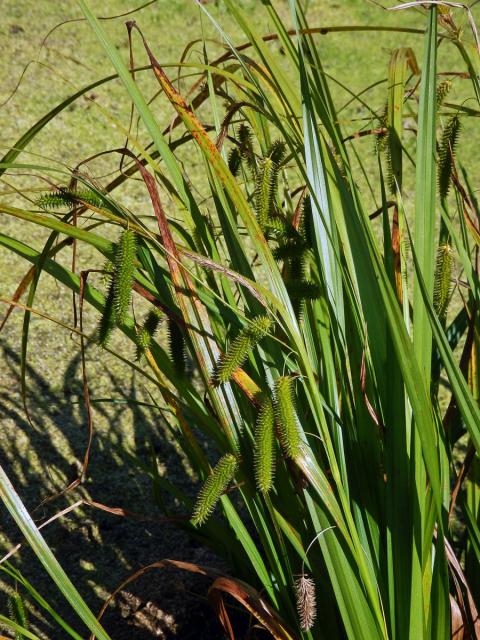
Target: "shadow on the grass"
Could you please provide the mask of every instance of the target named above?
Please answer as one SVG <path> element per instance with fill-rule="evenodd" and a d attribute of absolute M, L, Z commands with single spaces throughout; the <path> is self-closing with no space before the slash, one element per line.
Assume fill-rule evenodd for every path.
<path fill-rule="evenodd" d="M 112 371 L 106 371 L 110 398 L 94 403 L 94 439 L 85 482 L 70 493 L 45 502 L 46 498 L 58 493 L 77 477 L 87 443 L 87 419 L 82 397 L 81 361 L 78 354 L 69 362 L 63 378 L 63 388 L 57 390 L 31 365 L 27 366 L 28 406 L 31 422 L 27 420 L 20 391 L 20 360 L 18 354 L 3 339 L 0 343 L 3 373 L 0 382 L 0 410 L 2 426 L 0 437 L 1 462 L 27 507 L 37 521 L 43 521 L 81 498 L 124 509 L 155 519 L 162 516 L 154 499 L 150 477 L 138 466 L 151 464 L 153 448 L 164 474 L 172 481 L 186 489 L 188 481 L 184 468 L 170 440 L 159 409 L 141 404 L 151 401 L 133 376 L 121 381 Z M 119 517 L 85 505 L 47 526 L 43 533 L 62 565 L 94 612 L 99 610 L 104 600 L 121 581 L 140 567 L 165 557 L 218 566 L 219 560 L 192 541 L 172 524 Z M 123 591 L 105 616 L 104 623 L 113 638 L 219 638 L 223 635 L 206 600 L 208 582 L 199 578 L 169 570 L 149 574 Z M 12 562 L 70 624 L 86 637 L 76 617 L 65 603 L 29 548 L 25 547 L 13 557 Z M 21 540 L 18 529 L 2 507 L 2 552 Z M 32 615 L 32 623 L 49 638 L 60 638 L 58 629 Z M 5 611 L 6 593 L 0 594 L 0 611 Z"/>

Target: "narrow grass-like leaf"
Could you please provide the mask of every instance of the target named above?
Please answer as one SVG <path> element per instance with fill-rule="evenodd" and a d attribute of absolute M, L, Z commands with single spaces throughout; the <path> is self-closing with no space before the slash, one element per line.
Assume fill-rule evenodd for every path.
<path fill-rule="evenodd" d="M 416 168 L 415 215 L 415 243 L 414 250 L 418 260 L 418 271 L 413 294 L 413 342 L 414 350 L 424 383 L 429 391 L 431 382 L 432 344 L 432 331 L 419 278 L 425 283 L 425 291 L 429 301 L 433 302 L 434 284 L 435 253 L 436 173 L 436 107 L 437 33 L 437 10 L 434 6 L 428 9 L 427 29 L 425 35 L 418 120 Z M 436 589 L 443 572 L 434 571 L 428 555 L 424 555 L 421 546 L 412 545 L 412 584 L 409 633 L 412 637 L 420 637 L 424 634 L 426 605 L 430 600 L 429 590 L 424 590 L 426 571 L 429 583 Z M 424 456 L 425 448 L 420 445 L 422 434 L 419 428 L 416 432 L 413 445 L 415 463 L 415 488 L 419 506 L 414 511 L 414 528 L 424 536 L 431 535 L 432 532 L 423 531 L 421 526 L 430 527 L 430 521 L 426 519 L 427 499 L 424 489 L 425 476 L 424 469 Z M 439 475 L 431 482 L 438 494 L 443 490 L 440 468 L 437 462 Z M 432 449 L 431 456 L 437 455 Z M 437 562 L 442 560 L 440 555 Z"/>
<path fill-rule="evenodd" d="M 92 632 L 96 634 L 98 640 L 110 640 L 110 638 L 88 607 L 83 599 L 63 570 L 35 524 L 15 490 L 2 467 L 0 467 L 0 493 L 2 500 L 37 557 L 74 610 Z M 33 634 L 23 633 L 26 637 L 37 638 Z"/>
<path fill-rule="evenodd" d="M 27 616 L 22 595 L 17 591 L 13 591 L 8 597 L 8 607 L 10 620 L 14 623 L 27 630 L 29 628 Z M 17 632 L 15 636 L 15 640 L 20 640 L 24 637 L 21 633 Z"/>
<path fill-rule="evenodd" d="M 31 640 L 40 640 L 39 636 L 28 630 L 17 623 L 11 620 L 6 616 L 0 614 L 0 624 L 1 624 L 15 633 L 15 637 L 28 639 Z M 2 636 L 0 636 L 0 640 L 9 640 L 3 636 Z"/>
<path fill-rule="evenodd" d="M 51 616 L 56 623 L 72 638 L 75 640 L 82 640 L 81 636 L 76 631 L 70 627 L 48 602 L 41 595 L 23 575 L 9 563 L 7 562 L 1 565 L 0 570 L 14 579 L 17 584 L 21 584 L 25 589 L 33 600 L 47 613 Z"/>
<path fill-rule="evenodd" d="M 417 143 L 415 219 L 415 248 L 421 273 L 430 299 L 433 299 L 434 273 L 435 204 L 436 184 L 435 174 L 436 170 L 435 154 L 436 140 L 436 87 L 437 37 L 437 8 L 432 6 L 429 10 L 428 26 L 425 38 L 425 46 L 422 72 Z M 413 311 L 415 320 L 414 335 L 414 348 L 427 385 L 430 381 L 430 373 L 432 346 L 432 335 L 420 287 L 416 286 L 414 290 Z"/>

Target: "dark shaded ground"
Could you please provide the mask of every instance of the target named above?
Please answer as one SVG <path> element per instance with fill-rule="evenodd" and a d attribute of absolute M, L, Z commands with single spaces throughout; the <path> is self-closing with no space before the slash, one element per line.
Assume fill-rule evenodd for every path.
<path fill-rule="evenodd" d="M 78 355 L 70 360 L 63 377 L 63 388 L 55 390 L 33 366 L 28 367 L 28 403 L 33 426 L 26 420 L 19 390 L 19 361 L 17 353 L 2 340 L 2 374 L 0 388 L 2 463 L 29 509 L 33 509 L 76 477 L 86 439 L 86 417 L 82 406 Z M 46 527 L 44 535 L 63 566 L 94 611 L 98 611 L 105 597 L 128 575 L 142 566 L 166 557 L 219 567 L 219 560 L 190 540 L 171 524 L 141 521 L 115 516 L 85 505 Z M 150 479 L 136 465 L 148 463 L 152 445 L 160 462 L 160 471 L 182 483 L 186 475 L 172 445 L 166 439 L 157 411 L 124 404 L 95 404 L 95 439 L 86 483 L 72 492 L 34 510 L 33 516 L 41 521 L 82 497 L 115 507 L 122 507 L 153 519 L 161 515 L 152 496 Z M 166 569 L 153 571 L 125 588 L 105 617 L 105 625 L 114 638 L 208 638 L 223 637 L 206 600 L 208 581 L 186 573 Z M 78 623 L 58 597 L 56 590 L 38 564 L 31 551 L 27 548 L 17 554 L 14 562 L 48 600 L 78 629 Z M 118 401 L 138 401 L 142 394 L 141 386 L 131 378 L 120 381 L 110 372 L 104 372 L 110 388 L 110 396 Z M 2 547 L 6 549 L 21 539 L 7 513 L 2 509 Z M 49 638 L 62 637 L 42 623 L 38 625 Z M 4 595 L 0 606 L 3 611 L 6 603 Z"/>

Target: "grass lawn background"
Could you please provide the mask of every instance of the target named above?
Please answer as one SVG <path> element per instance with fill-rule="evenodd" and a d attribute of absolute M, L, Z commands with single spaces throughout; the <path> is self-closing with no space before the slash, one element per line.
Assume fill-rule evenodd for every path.
<path fill-rule="evenodd" d="M 184 482 L 184 470 L 176 455 L 174 443 L 168 441 L 158 412 L 131 404 L 132 399 L 149 402 L 148 387 L 117 360 L 93 346 L 87 351 L 91 397 L 117 401 L 95 404 L 95 439 L 87 482 L 77 491 L 38 508 L 42 500 L 64 488 L 75 476 L 86 444 L 86 421 L 81 398 L 81 377 L 78 340 L 69 332 L 39 317 L 32 318 L 28 363 L 28 404 L 33 424 L 27 422 L 20 393 L 19 366 L 22 314 L 15 312 L 0 335 L 0 459 L 25 502 L 39 520 L 53 514 L 81 497 L 153 516 L 158 515 L 147 476 L 138 469 L 135 462 L 147 462 L 154 446 L 161 468 L 174 481 Z M 74 1 L 28 0 L 3 0 L 0 41 L 0 142 L 2 154 L 43 114 L 84 85 L 111 73 L 111 67 L 86 22 L 76 21 L 81 15 Z M 121 580 L 139 566 L 166 557 L 206 563 L 218 562 L 168 525 L 123 519 L 84 507 L 50 526 L 44 535 L 94 611 Z M 198 629 L 205 625 L 205 638 L 219 634 L 203 596 L 205 584 L 170 572 L 145 580 L 123 594 L 116 610 L 106 620 L 114 638 L 131 637 L 131 623 L 137 626 L 134 638 L 162 637 L 200 638 Z M 124 146 L 122 127 L 128 126 L 130 105 L 118 80 L 88 93 L 48 125 L 20 159 L 24 161 L 42 160 L 30 154 L 39 154 L 70 166 L 102 150 Z M 422 37 L 405 34 L 343 33 L 317 37 L 326 72 L 356 92 L 385 78 L 391 49 L 400 46 L 412 46 L 421 64 Z M 177 62 L 187 44 L 203 35 L 218 38 L 192 0 L 160 0 L 134 15 L 103 22 L 127 59 L 126 19 L 135 18 L 160 63 Z M 310 1 L 309 20 L 313 26 L 374 24 L 424 27 L 421 15 L 414 12 L 390 13 L 365 0 Z M 34 306 L 71 326 L 72 320 L 71 296 L 43 275 Z M 47 599 L 60 606 L 69 620 L 74 620 L 28 548 L 18 553 L 15 561 Z M 0 297 L 10 298 L 29 265 L 0 247 Z M 0 232 L 23 238 L 28 244 L 41 249 L 46 233 L 2 214 Z M 150 213 L 148 198 L 137 182 L 130 182 L 116 192 L 116 197 L 130 208 Z M 473 168 L 477 145 L 473 121 L 467 124 L 458 152 Z M 95 4 L 97 16 L 114 16 L 136 7 L 133 0 L 112 0 Z M 212 2 L 208 7 L 237 44 L 244 41 L 221 4 Z M 244 0 L 241 4 L 255 17 L 258 30 L 265 33 L 272 31 L 259 0 Z M 7 550 L 19 540 L 19 535 L 2 508 L 1 548 Z M 463 70 L 463 65 L 452 47 L 440 47 L 440 70 Z M 365 110 L 355 105 L 344 111 L 346 132 L 363 127 Z M 92 171 L 104 181 L 118 166 L 118 160 L 109 158 L 92 164 Z M 379 112 L 385 100 L 385 83 L 362 96 Z M 173 114 L 162 96 L 152 104 L 159 121 L 166 125 Z M 1 200 L 26 205 L 14 195 L 8 175 L 0 183 Z M 450 100 L 470 98 L 471 86 L 458 79 Z M 149 72 L 137 75 L 143 90 L 150 96 L 158 90 Z M 346 102 L 350 95 L 331 82 L 337 106 Z M 88 333 L 95 329 L 96 315 L 87 309 L 84 323 Z M 92 266 L 93 253 L 81 248 L 80 267 Z M 134 56 L 139 66 L 147 62 L 137 36 Z M 126 357 L 133 357 L 132 349 L 117 337 L 116 345 Z M 202 62 L 201 45 L 194 45 L 189 59 Z M 369 137 L 356 145 L 368 155 L 373 143 Z M 275 3 L 289 24 L 287 1 Z M 411 175 L 406 183 L 406 204 L 411 209 Z M 53 637 L 45 621 L 38 623 L 46 637 Z M 366 198 L 375 206 L 364 181 L 359 178 Z M 213 57 L 220 47 L 212 42 L 208 53 Z M 198 156 L 188 160 L 200 170 L 202 165 Z M 59 259 L 69 265 L 70 255 L 66 250 Z M 373 177 L 374 157 L 370 152 L 369 170 Z M 26 175 L 25 185 L 41 186 Z M 169 69 L 168 74 L 174 79 L 177 70 Z M 44 36 L 63 22 L 46 40 Z M 181 85 L 189 88 L 188 77 Z M 1 612 L 6 598 L 0 598 Z"/>

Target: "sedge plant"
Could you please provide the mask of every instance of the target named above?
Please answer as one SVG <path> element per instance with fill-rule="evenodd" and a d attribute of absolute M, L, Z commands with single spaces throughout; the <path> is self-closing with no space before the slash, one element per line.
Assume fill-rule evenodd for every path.
<path fill-rule="evenodd" d="M 177 506 L 166 508 L 165 516 L 183 516 L 177 523 L 227 561 L 233 578 L 212 577 L 212 600 L 230 637 L 234 632 L 221 602 L 224 592 L 234 596 L 274 638 L 377 640 L 473 638 L 480 634 L 478 613 L 480 540 L 478 476 L 480 443 L 479 310 L 479 209 L 471 169 L 456 154 L 464 120 L 479 113 L 480 85 L 478 43 L 469 12 L 463 29 L 457 28 L 463 9 L 444 3 L 409 3 L 399 8 L 418 11 L 419 27 L 408 31 L 424 44 L 421 58 L 402 44 L 402 28 L 389 27 L 395 46 L 390 55 L 383 103 L 371 108 L 366 97 L 353 96 L 368 123 L 350 134 L 338 111 L 317 39 L 329 29 L 308 24 L 301 1 L 289 0 L 291 24 L 287 26 L 271 0 L 260 3 L 275 31 L 265 38 L 238 2 L 223 0 L 245 38 L 238 47 L 201 2 L 198 10 L 213 24 L 226 48 L 218 58 L 197 66 L 198 78 L 187 97 L 173 83 L 137 24 L 128 22 L 129 32 L 142 43 L 145 59 L 142 73 L 152 73 L 175 118 L 163 128 L 123 58 L 86 0 L 77 1 L 98 42 L 99 50 L 123 84 L 146 133 L 146 140 L 129 133 L 127 147 L 113 151 L 126 162 L 122 173 L 103 188 L 89 178 L 83 158 L 73 170 L 18 158 L 52 114 L 28 132 L 0 163 L 11 180 L 26 167 L 56 184 L 31 206 L 19 207 L 2 200 L 0 212 L 51 231 L 43 252 L 35 250 L 22 238 L 0 234 L 0 244 L 36 266 L 25 313 L 25 341 L 39 275 L 47 273 L 99 312 L 98 327 L 85 328 L 86 338 L 107 349 L 112 332 L 123 333 L 132 344 L 121 355 L 156 382 L 157 401 L 170 409 L 169 429 L 199 479 L 193 497 L 156 475 L 156 490 L 173 494 Z M 1 476 L 2 497 L 42 562 L 95 636 L 104 638 L 35 527 L 5 476 Z M 99 260 L 90 268 L 107 272 L 104 291 L 54 260 L 64 238 L 93 247 Z M 468 107 L 448 100 L 451 82 L 438 74 L 438 46 L 459 51 L 473 98 Z M 149 215 L 125 208 L 114 188 L 132 178 L 141 179 L 150 207 Z M 202 157 L 202 199 L 194 186 L 188 160 L 194 149 Z M 379 207 L 372 212 L 358 181 L 365 174 Z M 168 344 L 155 333 L 162 322 L 168 324 Z M 343 32 L 382 29 L 367 25 L 337 28 Z M 140 300 L 150 308 L 144 317 L 132 313 Z M 368 154 L 357 141 L 370 135 Z M 412 189 L 404 188 L 409 172 L 414 176 Z"/>

